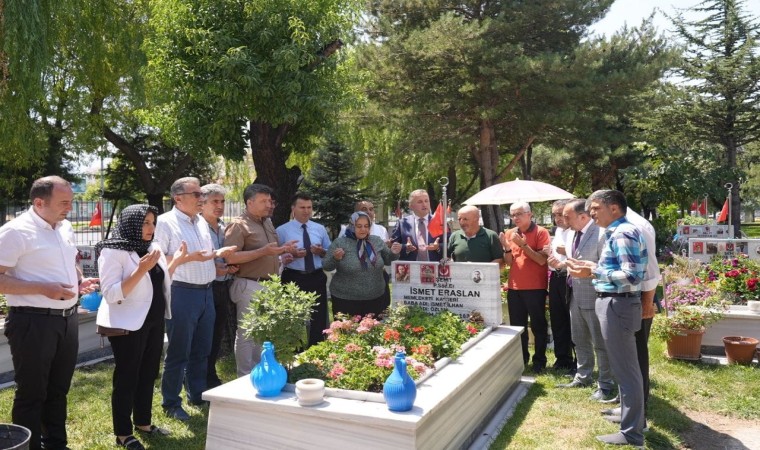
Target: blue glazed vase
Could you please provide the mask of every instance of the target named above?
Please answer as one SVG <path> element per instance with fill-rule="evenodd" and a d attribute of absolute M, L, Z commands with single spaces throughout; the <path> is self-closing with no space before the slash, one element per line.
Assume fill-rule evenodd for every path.
<path fill-rule="evenodd" d="M 89 311 L 98 311 L 102 298 L 100 291 L 95 291 L 85 295 L 81 297 L 81 307 Z"/>
<path fill-rule="evenodd" d="M 259 396 L 266 397 L 276 396 L 281 392 L 287 381 L 287 373 L 285 368 L 276 360 L 274 347 L 272 343 L 268 341 L 263 343 L 263 347 L 260 363 L 256 365 L 250 375 L 251 381 Z"/>
<path fill-rule="evenodd" d="M 416 386 L 413 380 L 407 371 L 407 365 L 404 352 L 397 352 L 394 361 L 394 370 L 386 380 L 383 387 L 383 394 L 389 410 L 400 412 L 411 410 L 416 396 Z"/>

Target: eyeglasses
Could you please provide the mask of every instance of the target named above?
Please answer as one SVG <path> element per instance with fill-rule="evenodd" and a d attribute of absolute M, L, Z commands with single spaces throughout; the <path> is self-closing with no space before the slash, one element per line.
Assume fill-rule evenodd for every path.
<path fill-rule="evenodd" d="M 179 195 L 192 195 L 197 199 L 201 197 L 202 195 L 203 194 L 199 191 L 194 191 L 196 192 L 187 192 L 176 194 Z"/>
<path fill-rule="evenodd" d="M 514 219 L 523 216 L 526 212 L 522 211 L 524 212 L 513 213 L 515 214 L 510 214 L 510 218 Z"/>

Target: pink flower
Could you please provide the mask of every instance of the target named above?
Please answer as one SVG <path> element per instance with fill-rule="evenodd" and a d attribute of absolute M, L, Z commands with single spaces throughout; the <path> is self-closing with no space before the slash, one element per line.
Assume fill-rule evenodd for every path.
<path fill-rule="evenodd" d="M 412 364 L 413 369 L 419 374 L 422 375 L 427 371 L 427 368 L 423 363 L 415 361 Z"/>
<path fill-rule="evenodd" d="M 329 378 L 335 379 L 339 378 L 342 374 L 344 374 L 346 370 L 340 363 L 335 363 L 328 374 Z"/>
<path fill-rule="evenodd" d="M 390 356 L 384 355 L 378 355 L 375 360 L 375 364 L 377 367 L 381 367 L 388 368 L 393 367 L 393 362 Z"/>
<path fill-rule="evenodd" d="M 361 351 L 361 347 L 358 345 L 353 343 L 349 343 L 344 347 L 345 351 L 350 353 L 352 352 Z"/>

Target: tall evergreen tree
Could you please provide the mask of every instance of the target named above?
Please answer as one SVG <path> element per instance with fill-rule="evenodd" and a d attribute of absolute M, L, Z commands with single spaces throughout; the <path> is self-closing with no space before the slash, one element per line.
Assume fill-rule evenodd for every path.
<path fill-rule="evenodd" d="M 612 0 L 458 1 L 447 0 L 415 1 L 377 0 L 374 4 L 367 31 L 376 40 L 361 49 L 367 70 L 374 75 L 375 83 L 368 96 L 383 105 L 382 109 L 401 119 L 400 126 L 408 130 L 404 147 L 420 153 L 436 153 L 446 146 L 455 145 L 469 153 L 478 175 L 481 189 L 512 178 L 512 170 L 532 145 L 542 143 L 564 148 L 571 141 L 578 142 L 577 147 L 616 148 L 621 139 L 616 130 L 624 128 L 626 117 L 637 105 L 632 96 L 661 77 L 669 57 L 667 47 L 651 26 L 628 30 L 609 40 L 587 39 L 588 27 L 603 17 Z M 484 221 L 489 228 L 500 229 L 502 225 L 497 213 L 484 208 Z M 387 116 L 380 116 L 379 121 L 388 122 Z M 528 176 L 530 163 L 526 161 L 525 168 Z"/>
<path fill-rule="evenodd" d="M 693 9 L 705 16 L 701 19 L 686 22 L 681 13 L 673 19 L 678 35 L 685 41 L 686 49 L 678 74 L 685 79 L 682 102 L 672 110 L 669 118 L 674 125 L 685 128 L 685 132 L 704 142 L 718 144 L 724 149 L 727 168 L 735 174 L 728 180 L 732 185 L 732 221 L 737 237 L 740 232 L 741 196 L 741 173 L 737 169 L 737 152 L 743 145 L 760 140 L 760 22 L 744 13 L 742 0 L 706 0 Z"/>
<path fill-rule="evenodd" d="M 318 150 L 308 177 L 304 182 L 304 190 L 312 196 L 314 209 L 320 223 L 327 227 L 332 237 L 335 238 L 339 232 L 341 224 L 345 224 L 354 210 L 354 204 L 359 199 L 360 193 L 356 188 L 361 177 L 357 173 L 353 160 L 348 149 L 344 145 L 331 140 L 326 146 Z"/>

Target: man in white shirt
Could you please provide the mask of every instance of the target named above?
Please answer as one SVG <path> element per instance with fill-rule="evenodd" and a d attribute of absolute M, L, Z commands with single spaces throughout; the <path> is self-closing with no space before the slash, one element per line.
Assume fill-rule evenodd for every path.
<path fill-rule="evenodd" d="M 182 407 L 180 395 L 184 382 L 189 403 L 195 405 L 204 404 L 201 395 L 207 388 L 207 361 L 211 350 L 215 317 L 215 308 L 211 284 L 216 277 L 215 257 L 225 257 L 234 251 L 236 247 L 225 247 L 214 250 L 207 222 L 199 215 L 203 204 L 200 183 L 197 178 L 187 177 L 176 180 L 171 187 L 171 194 L 175 204 L 173 209 L 158 217 L 154 240 L 160 247 L 169 262 L 184 241 L 189 253 L 201 251 L 207 256 L 202 260 L 185 263 L 177 268 L 173 275 L 171 298 L 172 318 L 166 321 L 166 330 L 168 341 L 161 387 L 163 398 L 162 405 L 167 416 L 184 421 L 189 420 L 189 415 Z"/>
<path fill-rule="evenodd" d="M 35 180 L 30 191 L 31 207 L 24 214 L 0 227 L 0 293 L 5 294 L 9 308 L 5 330 L 12 356 L 16 388 L 11 414 L 13 423 L 26 427 L 31 431 L 30 448 L 66 448 L 67 438 L 65 425 L 67 413 L 67 397 L 77 358 L 78 348 L 78 327 L 77 306 L 78 294 L 85 294 L 97 288 L 97 278 L 81 279 L 76 266 L 77 249 L 72 226 L 65 218 L 72 208 L 73 192 L 70 183 L 56 175 Z"/>
<path fill-rule="evenodd" d="M 428 192 L 423 189 L 419 189 L 410 193 L 409 200 L 409 207 L 413 212 L 399 220 L 392 234 L 391 241 L 400 243 L 402 247 L 400 259 L 410 261 L 441 261 L 440 246 L 440 238 L 433 238 L 427 230 L 432 216 Z"/>

